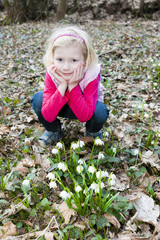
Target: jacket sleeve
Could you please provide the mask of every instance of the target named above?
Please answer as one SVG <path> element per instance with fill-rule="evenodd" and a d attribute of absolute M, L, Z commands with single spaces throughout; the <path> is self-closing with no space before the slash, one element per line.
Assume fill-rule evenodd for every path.
<path fill-rule="evenodd" d="M 92 116 L 95 110 L 97 101 L 98 88 L 100 77 L 100 75 L 98 75 L 98 77 L 94 80 L 88 84 L 83 93 L 82 92 L 78 84 L 75 88 L 74 87 L 68 95 L 68 97 L 69 105 L 74 113 L 77 117 L 80 122 L 85 122 L 89 120 Z"/>
<path fill-rule="evenodd" d="M 56 87 L 53 81 L 48 73 L 47 72 L 45 79 L 45 88 L 43 94 L 43 99 L 42 108 L 41 110 L 42 114 L 46 121 L 51 122 L 52 122 L 56 119 L 59 112 L 66 103 L 68 100 L 66 96 L 63 97 L 59 91 Z"/>

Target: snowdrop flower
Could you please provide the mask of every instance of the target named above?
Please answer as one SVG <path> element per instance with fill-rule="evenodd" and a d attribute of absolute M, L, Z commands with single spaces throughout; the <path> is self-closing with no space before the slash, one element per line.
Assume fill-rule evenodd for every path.
<path fill-rule="evenodd" d="M 153 79 L 152 78 L 149 74 L 147 78 L 149 79 Z"/>
<path fill-rule="evenodd" d="M 100 185 L 102 189 L 103 187 L 104 189 L 105 185 L 102 181 Z"/>
<path fill-rule="evenodd" d="M 78 162 L 80 165 L 83 165 L 83 160 L 81 159 L 79 159 Z"/>
<path fill-rule="evenodd" d="M 99 192 L 99 188 L 98 184 L 94 183 L 92 183 L 90 187 L 92 189 L 97 193 Z"/>
<path fill-rule="evenodd" d="M 52 154 L 58 154 L 58 149 L 54 148 L 52 150 Z"/>
<path fill-rule="evenodd" d="M 158 84 L 159 83 L 156 83 L 152 84 L 156 87 Z"/>
<path fill-rule="evenodd" d="M 31 142 L 29 138 L 25 138 L 25 144 L 28 146 L 32 145 L 31 144 Z"/>
<path fill-rule="evenodd" d="M 79 147 L 77 143 L 72 143 L 71 148 L 74 150 L 78 148 Z"/>
<path fill-rule="evenodd" d="M 89 172 L 93 174 L 96 170 L 95 167 L 91 166 L 89 166 L 88 171 Z"/>
<path fill-rule="evenodd" d="M 110 185 L 113 186 L 116 184 L 116 181 L 113 179 L 110 180 Z"/>
<path fill-rule="evenodd" d="M 149 114 L 147 113 L 145 113 L 144 116 L 145 118 L 149 118 Z"/>
<path fill-rule="evenodd" d="M 155 103 L 150 103 L 149 106 L 151 109 L 154 109 Z"/>
<path fill-rule="evenodd" d="M 110 178 L 110 179 L 115 180 L 116 180 L 116 175 L 111 173 Z"/>
<path fill-rule="evenodd" d="M 68 198 L 71 198 L 70 192 L 69 194 L 67 191 L 63 191 L 60 193 L 60 197 L 65 200 Z"/>
<path fill-rule="evenodd" d="M 110 177 L 110 182 L 111 186 L 115 185 L 116 183 L 116 175 L 115 174 L 111 174 Z"/>
<path fill-rule="evenodd" d="M 67 168 L 65 164 L 65 163 L 60 162 L 59 164 L 58 162 L 58 167 L 60 171 L 61 169 L 64 173 L 67 169 Z"/>
<path fill-rule="evenodd" d="M 133 155 L 137 155 L 139 153 L 139 149 L 134 149 L 132 152 Z"/>
<path fill-rule="evenodd" d="M 108 177 L 109 175 L 107 171 L 100 171 L 102 170 L 98 171 L 96 174 L 96 177 L 99 179 L 104 177 Z"/>
<path fill-rule="evenodd" d="M 98 137 L 95 141 L 95 145 L 104 145 L 104 142 L 100 139 Z"/>
<path fill-rule="evenodd" d="M 114 148 L 113 149 L 113 153 L 116 153 L 116 150 L 118 149 Z"/>
<path fill-rule="evenodd" d="M 25 188 L 25 189 L 27 192 L 30 188 L 30 181 L 27 179 L 22 182 L 22 187 Z"/>
<path fill-rule="evenodd" d="M 51 181 L 49 185 L 50 188 L 57 188 L 57 183 L 55 181 Z"/>
<path fill-rule="evenodd" d="M 79 140 L 78 143 L 78 145 L 79 147 L 83 147 L 85 145 L 84 141 Z"/>
<path fill-rule="evenodd" d="M 51 180 L 54 180 L 55 178 L 55 174 L 54 174 L 50 172 L 51 173 L 48 173 L 46 177 Z"/>
<path fill-rule="evenodd" d="M 105 156 L 104 155 L 102 152 L 99 152 L 98 156 L 98 160 L 104 159 Z"/>
<path fill-rule="evenodd" d="M 77 168 L 76 168 L 78 173 L 81 173 L 83 170 L 84 169 L 82 165 L 78 165 Z"/>
<path fill-rule="evenodd" d="M 75 190 L 78 192 L 82 191 L 82 190 L 81 186 L 77 185 L 79 186 L 76 186 Z"/>
<path fill-rule="evenodd" d="M 99 193 L 100 188 L 99 190 L 99 184 L 93 183 L 92 183 L 90 187 L 92 189 L 96 192 L 94 193 Z M 103 187 L 105 186 L 103 182 L 101 182 L 100 185 L 101 188 L 105 188 Z"/>
<path fill-rule="evenodd" d="M 55 145 L 60 149 L 64 148 L 63 147 L 63 144 L 60 142 L 59 142 Z"/>
<path fill-rule="evenodd" d="M 104 132 L 104 136 L 107 137 L 109 137 L 109 132 L 105 131 L 107 132 Z"/>

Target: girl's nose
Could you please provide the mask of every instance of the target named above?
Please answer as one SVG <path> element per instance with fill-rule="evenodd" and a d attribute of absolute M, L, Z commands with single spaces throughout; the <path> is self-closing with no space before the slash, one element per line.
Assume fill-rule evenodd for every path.
<path fill-rule="evenodd" d="M 63 66 L 63 70 L 64 68 L 65 70 L 70 68 L 69 63 L 67 62 L 65 62 Z"/>

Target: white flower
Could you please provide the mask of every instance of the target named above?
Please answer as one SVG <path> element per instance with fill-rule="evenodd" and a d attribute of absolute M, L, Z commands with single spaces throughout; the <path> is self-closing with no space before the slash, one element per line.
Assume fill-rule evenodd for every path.
<path fill-rule="evenodd" d="M 71 196 L 67 191 L 63 191 L 60 193 L 60 197 L 65 200 L 68 198 L 71 198 Z"/>
<path fill-rule="evenodd" d="M 79 140 L 77 144 L 78 144 L 79 147 L 83 147 L 85 145 L 84 141 Z"/>
<path fill-rule="evenodd" d="M 104 136 L 107 137 L 109 137 L 109 132 L 105 131 L 107 132 L 104 132 Z"/>
<path fill-rule="evenodd" d="M 110 175 L 110 179 L 115 180 L 116 180 L 116 175 L 112 173 Z"/>
<path fill-rule="evenodd" d="M 50 180 L 54 180 L 55 178 L 55 173 L 54 175 L 51 171 L 50 173 L 48 173 L 46 177 L 50 179 Z"/>
<path fill-rule="evenodd" d="M 98 171 L 96 174 L 96 177 L 99 179 L 104 177 L 108 177 L 109 175 L 107 171 L 100 171 L 102 170 Z"/>
<path fill-rule="evenodd" d="M 28 146 L 32 145 L 31 144 L 31 142 L 29 138 L 25 138 L 25 144 Z"/>
<path fill-rule="evenodd" d="M 113 153 L 116 153 L 116 150 L 118 149 L 114 148 L 113 149 Z"/>
<path fill-rule="evenodd" d="M 22 187 L 24 187 L 27 192 L 30 188 L 30 181 L 27 179 L 22 182 Z"/>
<path fill-rule="evenodd" d="M 103 188 L 105 187 L 105 186 L 103 182 L 102 181 L 100 185 L 102 189 Z"/>
<path fill-rule="evenodd" d="M 95 145 L 104 145 L 104 142 L 100 139 L 98 137 L 95 141 Z"/>
<path fill-rule="evenodd" d="M 98 156 L 98 160 L 104 159 L 105 156 L 104 155 L 102 152 L 99 152 Z"/>
<path fill-rule="evenodd" d="M 51 181 L 49 185 L 50 188 L 57 188 L 57 183 L 55 181 Z"/>
<path fill-rule="evenodd" d="M 67 169 L 67 168 L 65 164 L 65 163 L 60 162 L 59 164 L 58 162 L 58 167 L 60 171 L 61 169 L 64 173 Z"/>
<path fill-rule="evenodd" d="M 110 185 L 113 186 L 116 184 L 116 181 L 112 179 L 110 181 Z"/>
<path fill-rule="evenodd" d="M 155 86 L 156 86 L 159 84 L 157 83 L 152 84 Z"/>
<path fill-rule="evenodd" d="M 76 168 L 78 173 L 81 173 L 83 170 L 84 169 L 82 165 L 78 165 L 77 168 Z"/>
<path fill-rule="evenodd" d="M 109 182 L 111 186 L 115 185 L 116 183 L 116 175 L 111 173 L 109 178 L 110 180 L 110 182 Z"/>
<path fill-rule="evenodd" d="M 92 189 L 96 192 L 94 193 L 99 193 L 99 189 L 100 191 L 99 186 L 99 184 L 93 183 L 92 183 L 90 187 Z M 103 182 L 100 183 L 100 188 L 105 188 L 103 187 L 105 186 Z"/>
<path fill-rule="evenodd" d="M 142 110 L 143 109 L 142 105 L 138 105 L 138 107 L 137 105 L 138 109 Z"/>
<path fill-rule="evenodd" d="M 98 184 L 94 183 L 92 183 L 90 187 L 92 189 L 96 192 L 99 192 L 99 188 Z"/>
<path fill-rule="evenodd" d="M 58 154 L 58 149 L 54 148 L 52 150 L 52 154 Z"/>
<path fill-rule="evenodd" d="M 88 171 L 89 172 L 93 174 L 96 170 L 95 167 L 91 166 L 89 166 Z"/>
<path fill-rule="evenodd" d="M 145 118 L 149 118 L 149 114 L 147 113 L 145 113 L 144 116 Z"/>
<path fill-rule="evenodd" d="M 72 143 L 71 148 L 74 150 L 78 148 L 80 146 L 76 143 Z"/>
<path fill-rule="evenodd" d="M 132 152 L 132 154 L 136 156 L 139 152 L 139 149 L 134 149 Z"/>
<path fill-rule="evenodd" d="M 59 142 L 55 145 L 60 149 L 64 148 L 63 147 L 63 144 L 60 142 Z"/>
<path fill-rule="evenodd" d="M 78 192 L 82 191 L 82 190 L 81 186 L 77 185 L 79 186 L 76 186 L 75 190 Z"/>
<path fill-rule="evenodd" d="M 155 103 L 150 103 L 149 106 L 151 109 L 154 109 Z"/>
<path fill-rule="evenodd" d="M 80 165 L 83 165 L 83 160 L 81 159 L 79 159 L 78 162 Z"/>

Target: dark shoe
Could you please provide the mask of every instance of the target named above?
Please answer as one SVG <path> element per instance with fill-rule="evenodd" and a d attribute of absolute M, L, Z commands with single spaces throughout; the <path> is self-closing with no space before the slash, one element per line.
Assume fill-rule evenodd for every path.
<path fill-rule="evenodd" d="M 91 136 L 95 138 L 98 137 L 101 139 L 102 137 L 102 133 L 103 132 L 99 131 L 95 133 L 89 132 L 86 130 L 85 132 L 85 136 Z"/>
<path fill-rule="evenodd" d="M 59 132 L 55 132 L 47 131 L 45 132 L 44 132 L 40 138 L 38 140 L 41 146 L 45 147 L 52 144 L 54 142 L 60 141 L 59 140 L 61 137 L 61 132 L 57 131 Z"/>

